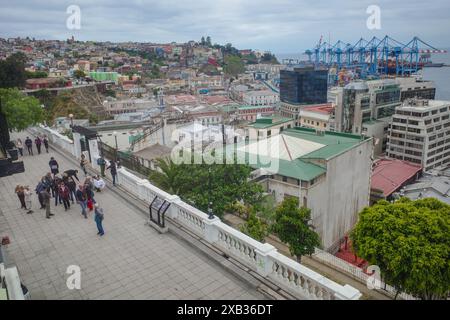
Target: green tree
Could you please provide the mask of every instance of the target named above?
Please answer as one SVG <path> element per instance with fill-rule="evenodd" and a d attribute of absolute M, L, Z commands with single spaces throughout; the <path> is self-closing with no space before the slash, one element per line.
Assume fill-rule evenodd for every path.
<path fill-rule="evenodd" d="M 270 53 L 265 53 L 261 58 L 261 62 L 264 63 L 275 64 L 279 64 L 279 62 L 275 56 L 276 55 L 274 55 Z"/>
<path fill-rule="evenodd" d="M 227 75 L 236 77 L 237 75 L 245 72 L 245 64 L 242 59 L 238 56 L 234 55 L 228 55 L 226 56 L 225 57 L 225 72 Z"/>
<path fill-rule="evenodd" d="M 84 71 L 80 70 L 75 70 L 74 73 L 74 77 L 78 79 L 86 77 L 86 75 Z"/>
<path fill-rule="evenodd" d="M 46 72 L 42 71 L 38 71 L 32 72 L 26 71 L 25 74 L 27 79 L 42 78 L 47 78 L 48 76 L 48 74 Z"/>
<path fill-rule="evenodd" d="M 212 45 L 211 41 L 211 37 L 209 36 L 207 36 L 206 41 L 206 45 L 209 47 L 213 46 Z"/>
<path fill-rule="evenodd" d="M 206 43 L 204 35 L 203 37 L 202 35 L 201 42 L 200 41 L 201 45 L 205 45 Z"/>
<path fill-rule="evenodd" d="M 376 205 L 363 209 L 359 216 L 359 221 L 350 235 L 355 253 L 360 257 L 366 260 L 371 264 L 379 266 L 384 281 L 396 287 L 398 292 L 403 291 L 421 299 L 447 299 L 450 289 L 450 206 L 436 199 L 431 198 L 414 201 L 403 198 L 396 202 L 379 201 Z"/>
<path fill-rule="evenodd" d="M 13 87 L 23 88 L 25 85 L 26 77 L 25 68 L 25 64 L 27 60 L 26 56 L 22 53 L 15 53 L 10 56 L 4 60 L 0 60 L 0 88 L 15 88 Z"/>
<path fill-rule="evenodd" d="M 38 99 L 26 96 L 17 89 L 0 89 L 0 95 L 1 111 L 6 117 L 8 128 L 12 130 L 22 131 L 30 126 L 38 124 L 42 122 L 44 118 L 43 111 Z"/>
<path fill-rule="evenodd" d="M 149 179 L 157 186 L 170 193 L 176 194 L 186 201 L 191 203 L 197 208 L 206 212 L 211 201 L 214 214 L 220 216 L 237 201 L 242 201 L 247 205 L 254 205 L 261 201 L 263 192 L 262 187 L 258 184 L 249 182 L 248 179 L 252 169 L 246 165 L 234 164 L 176 164 L 170 159 L 163 159 L 156 162 L 160 170 L 155 170 L 150 174 Z"/>
<path fill-rule="evenodd" d="M 261 221 L 256 215 L 253 209 L 250 209 L 250 212 L 249 217 L 245 224 L 241 227 L 241 231 L 254 239 L 259 241 L 261 242 L 265 242 L 265 237 L 266 237 L 268 233 L 268 229 L 266 224 Z"/>
<path fill-rule="evenodd" d="M 276 209 L 275 216 L 275 222 L 272 226 L 272 229 L 282 241 L 289 245 L 290 253 L 297 258 L 298 262 L 301 262 L 301 257 L 305 255 L 310 255 L 314 253 L 315 247 L 319 247 L 321 243 L 319 235 L 313 230 L 310 224 L 311 217 L 311 213 L 310 209 L 304 207 L 300 208 L 298 199 L 293 197 L 286 197 L 283 201 Z"/>

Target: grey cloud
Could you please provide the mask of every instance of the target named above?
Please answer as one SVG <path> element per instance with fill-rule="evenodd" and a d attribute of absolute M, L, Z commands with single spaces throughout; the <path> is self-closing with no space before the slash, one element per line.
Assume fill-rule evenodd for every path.
<path fill-rule="evenodd" d="M 332 41 L 339 39 L 353 43 L 363 36 L 370 39 L 373 35 L 381 37 L 387 34 L 406 42 L 416 34 L 436 46 L 450 46 L 450 2 L 446 0 L 380 0 L 376 1 L 360 0 L 333 1 L 305 0 L 181 0 L 96 0 L 44 1 L 40 0 L 10 1 L 0 0 L 0 37 L 23 36 L 34 36 L 40 38 L 53 38 L 64 39 L 73 34 L 80 40 L 143 41 L 161 42 L 197 40 L 203 35 L 210 35 L 214 42 L 230 42 L 241 48 L 254 48 L 267 49 L 277 52 L 294 52 L 314 46 L 322 34 L 326 39 L 330 33 Z M 66 29 L 65 22 L 67 17 L 66 8 L 72 4 L 79 5 L 82 11 L 82 29 L 75 32 Z M 374 32 L 367 30 L 366 25 L 367 16 L 366 7 L 374 3 L 381 7 L 382 21 L 382 30 Z"/>

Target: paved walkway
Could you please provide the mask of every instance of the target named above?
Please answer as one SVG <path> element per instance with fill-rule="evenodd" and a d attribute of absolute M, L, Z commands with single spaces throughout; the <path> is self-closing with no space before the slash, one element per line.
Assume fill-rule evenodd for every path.
<path fill-rule="evenodd" d="M 150 227 L 145 225 L 145 217 L 131 206 L 108 190 L 96 194 L 96 199 L 104 209 L 105 213 L 104 227 L 106 236 L 99 238 L 92 213 L 87 220 L 82 217 L 80 208 L 76 203 L 67 213 L 61 205 L 55 207 L 52 201 L 51 210 L 56 215 L 49 220 L 45 218 L 45 210 L 40 210 L 37 195 L 33 194 L 32 200 L 34 213 L 30 215 L 19 209 L 20 205 L 14 189 L 17 184 L 28 185 L 34 190 L 39 178 L 49 171 L 48 162 L 53 155 L 60 165 L 60 171 L 73 168 L 73 164 L 55 152 L 45 154 L 23 157 L 26 172 L 0 179 L 0 236 L 9 235 L 11 242 L 7 249 L 8 254 L 18 267 L 22 281 L 28 288 L 33 299 L 239 299 L 265 299 L 262 295 L 224 269 L 197 250 L 170 233 L 162 235 Z M 69 265 L 78 265 L 81 269 L 81 290 L 69 290 L 66 285 L 67 277 L 66 270 Z M 25 133 L 12 135 L 14 139 L 20 136 L 24 140 Z"/>

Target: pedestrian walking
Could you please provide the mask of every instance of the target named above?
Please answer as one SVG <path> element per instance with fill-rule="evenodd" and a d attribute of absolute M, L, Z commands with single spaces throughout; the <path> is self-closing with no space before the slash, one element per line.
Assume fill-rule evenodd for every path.
<path fill-rule="evenodd" d="M 31 214 L 33 213 L 31 201 L 31 196 L 32 194 L 30 189 L 29 186 L 25 186 L 24 189 L 25 203 L 27 211 L 27 214 Z"/>
<path fill-rule="evenodd" d="M 20 138 L 18 140 L 17 138 L 16 145 L 16 146 L 19 152 L 20 156 L 24 157 L 23 156 L 23 144 Z"/>
<path fill-rule="evenodd" d="M 76 198 L 76 184 L 73 178 L 68 178 L 67 176 L 67 182 L 65 182 L 65 183 L 69 189 L 70 193 L 69 194 L 73 205 Z M 64 182 L 64 179 L 63 180 Z"/>
<path fill-rule="evenodd" d="M 69 202 L 70 196 L 70 191 L 68 187 L 61 181 L 59 185 L 59 187 L 58 191 L 60 199 L 62 199 L 64 206 L 66 212 L 69 208 L 70 210 L 70 200 Z"/>
<path fill-rule="evenodd" d="M 87 175 L 87 173 L 86 166 L 88 162 L 84 154 L 81 155 L 80 166 L 83 171 L 85 176 Z"/>
<path fill-rule="evenodd" d="M 48 148 L 49 150 L 49 141 L 47 136 L 45 135 L 44 134 L 43 141 L 46 151 L 46 153 L 49 153 Z"/>
<path fill-rule="evenodd" d="M 102 177 L 105 177 L 105 173 L 106 161 L 103 156 L 102 154 L 98 160 L 97 159 L 97 164 L 100 166 L 101 174 Z"/>
<path fill-rule="evenodd" d="M 24 190 L 23 186 L 17 185 L 15 189 L 15 193 L 16 193 L 19 199 L 21 205 L 21 209 L 26 209 L 25 199 Z"/>
<path fill-rule="evenodd" d="M 117 169 L 116 164 L 114 160 L 111 160 L 110 163 L 110 165 L 106 168 L 109 169 L 112 177 L 114 187 L 116 184 Z"/>
<path fill-rule="evenodd" d="M 40 153 L 41 155 L 41 149 L 42 141 L 40 137 L 38 135 L 35 139 L 35 144 L 39 155 Z"/>
<path fill-rule="evenodd" d="M 97 235 L 103 236 L 104 234 L 104 230 L 102 224 L 104 219 L 104 215 L 102 207 L 101 209 L 98 203 L 96 203 L 95 206 L 95 212 L 94 219 L 96 223 L 98 231 Z"/>
<path fill-rule="evenodd" d="M 60 196 L 59 190 L 59 186 L 62 181 L 62 178 L 58 176 L 60 175 L 55 175 L 53 180 L 52 187 L 52 195 L 54 196 L 55 200 L 55 205 L 56 207 L 59 201 L 59 204 L 62 204 L 62 200 Z"/>
<path fill-rule="evenodd" d="M 41 206 L 40 209 L 44 209 L 45 207 L 44 201 L 42 195 L 42 191 L 47 188 L 46 181 L 45 177 L 42 177 L 41 180 L 36 187 L 35 191 L 38 196 L 38 199 Z"/>
<path fill-rule="evenodd" d="M 46 211 L 46 218 L 49 219 L 50 219 L 51 216 L 53 216 L 55 215 L 51 213 L 50 206 L 50 201 L 51 197 L 49 188 L 45 189 L 41 192 L 43 198 Z"/>
<path fill-rule="evenodd" d="M 58 162 L 53 158 L 55 157 L 51 157 L 50 161 L 49 162 L 49 166 L 51 170 L 51 172 L 54 176 L 59 173 L 59 166 Z"/>
<path fill-rule="evenodd" d="M 27 150 L 29 155 L 33 155 L 33 151 L 32 146 L 33 142 L 32 141 L 29 137 L 26 137 L 25 144 L 27 148 Z"/>
<path fill-rule="evenodd" d="M 85 217 L 83 218 L 87 219 L 87 211 L 86 213 L 87 202 L 86 197 L 84 193 L 83 187 L 80 183 L 78 190 L 76 192 L 76 199 L 79 204 L 81 207 L 82 212 L 80 213 Z"/>

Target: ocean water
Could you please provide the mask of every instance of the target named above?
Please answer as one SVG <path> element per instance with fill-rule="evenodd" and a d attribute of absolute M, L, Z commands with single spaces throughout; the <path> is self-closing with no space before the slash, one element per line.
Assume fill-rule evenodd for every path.
<path fill-rule="evenodd" d="M 422 76 L 424 80 L 430 80 L 434 82 L 436 87 L 436 100 L 450 100 L 450 66 L 449 67 L 435 68 L 425 68 L 420 71 Z M 433 54 L 431 58 L 433 62 L 439 63 L 441 62 L 450 65 L 450 52 L 450 48 L 447 48 L 448 53 L 442 54 Z M 275 54 L 280 62 L 284 59 L 290 59 L 307 60 L 307 56 L 303 54 L 289 53 L 285 53 L 281 54 Z"/>

